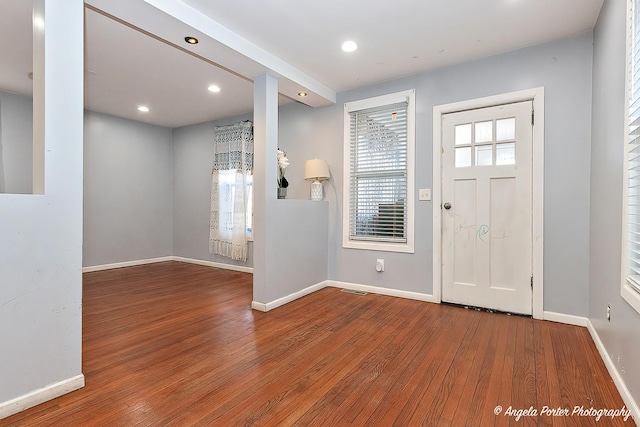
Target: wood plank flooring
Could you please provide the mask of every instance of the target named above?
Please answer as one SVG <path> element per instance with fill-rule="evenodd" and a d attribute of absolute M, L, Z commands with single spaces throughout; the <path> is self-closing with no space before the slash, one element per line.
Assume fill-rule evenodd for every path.
<path fill-rule="evenodd" d="M 634 425 L 632 419 L 608 418 L 596 423 L 595 417 L 565 416 L 504 416 L 510 405 L 513 409 L 572 408 L 619 409 L 624 405 L 585 328 L 377 295 L 358 296 L 329 287 L 267 313 L 252 311 L 252 275 L 175 262 L 170 262 L 85 274 L 83 305 L 83 370 L 86 387 L 0 421 L 1 426 L 417 426 L 543 425 L 547 426 Z M 503 410 L 498 416 L 493 413 L 499 404 Z"/>

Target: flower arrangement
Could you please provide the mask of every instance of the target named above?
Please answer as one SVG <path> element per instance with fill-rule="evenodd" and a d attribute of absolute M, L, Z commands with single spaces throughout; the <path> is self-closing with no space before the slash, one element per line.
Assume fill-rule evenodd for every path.
<path fill-rule="evenodd" d="M 287 157 L 285 152 L 279 149 L 277 151 L 278 173 L 278 188 L 287 188 L 289 184 L 284 175 L 284 171 L 289 165 L 289 161 Z"/>

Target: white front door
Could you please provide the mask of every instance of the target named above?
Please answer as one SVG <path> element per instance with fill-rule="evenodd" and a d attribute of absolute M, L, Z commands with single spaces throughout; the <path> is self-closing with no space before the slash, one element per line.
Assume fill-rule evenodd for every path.
<path fill-rule="evenodd" d="M 442 301 L 525 314 L 532 314 L 532 101 L 509 104 L 442 115 Z"/>

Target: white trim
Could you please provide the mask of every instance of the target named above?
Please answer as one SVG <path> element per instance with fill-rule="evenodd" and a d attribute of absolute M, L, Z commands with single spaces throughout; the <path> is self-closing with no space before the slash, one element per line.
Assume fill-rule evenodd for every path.
<path fill-rule="evenodd" d="M 268 311 L 267 306 L 267 304 L 254 301 L 252 301 L 251 306 L 252 309 L 263 312 L 267 312 Z"/>
<path fill-rule="evenodd" d="M 82 270 L 83 273 L 91 272 L 114 269 L 126 267 L 142 265 L 156 263 L 161 262 L 172 261 L 174 257 L 170 256 L 162 257 L 147 259 L 135 260 L 115 263 L 83 267 Z"/>
<path fill-rule="evenodd" d="M 203 260 L 194 259 L 174 256 L 170 258 L 174 261 L 182 262 L 201 265 L 222 269 L 242 272 L 249 273 L 253 273 L 253 268 L 239 265 L 229 264 Z"/>
<path fill-rule="evenodd" d="M 175 256 L 166 256 L 168 257 L 163 257 L 130 261 L 92 266 L 82 268 L 83 273 L 107 270 L 120 268 L 134 266 L 163 262 L 172 261 L 182 262 L 207 266 L 211 267 L 248 273 L 253 273 L 253 268 L 237 265 L 221 263 L 210 261 L 187 258 Z"/>
<path fill-rule="evenodd" d="M 266 312 L 274 309 L 297 299 L 327 287 L 341 288 L 383 295 L 434 303 L 437 302 L 432 294 L 431 295 L 407 291 L 385 288 L 375 286 L 344 282 L 330 280 L 326 280 L 317 284 L 313 285 L 302 290 L 291 294 L 268 303 L 264 303 L 253 301 L 251 305 L 253 309 L 260 311 Z"/>
<path fill-rule="evenodd" d="M 628 284 L 624 281 L 621 290 L 621 296 L 636 312 L 640 313 L 640 294 Z M 623 258 L 627 258 L 624 254 L 626 252 L 621 252 L 623 253 Z M 623 274 L 626 274 L 626 267 Z M 626 233 L 622 235 L 626 237 Z M 622 238 L 626 242 L 626 238 Z"/>
<path fill-rule="evenodd" d="M 471 100 L 436 106 L 433 107 L 433 166 L 433 187 L 432 191 L 433 237 L 433 296 L 436 302 L 440 302 L 442 297 L 442 289 L 441 216 L 441 178 L 442 116 L 449 113 L 525 101 L 532 101 L 535 114 L 535 124 L 533 128 L 533 167 L 532 171 L 533 197 L 533 224 L 532 237 L 533 251 L 532 270 L 534 277 L 533 299 L 532 304 L 534 319 L 544 319 L 543 306 L 543 260 L 544 238 L 543 234 L 544 206 L 544 87 L 539 87 L 531 89 Z"/>
<path fill-rule="evenodd" d="M 31 392 L 0 404 L 0 419 L 5 418 L 27 409 L 58 397 L 80 388 L 84 387 L 85 383 L 84 375 L 81 374 Z"/>
<path fill-rule="evenodd" d="M 543 313 L 543 320 L 572 325 L 586 327 L 588 323 L 588 318 L 584 317 L 553 312 L 545 311 Z"/>
<path fill-rule="evenodd" d="M 274 309 L 288 303 L 307 295 L 327 287 L 327 280 L 316 284 L 278 299 L 268 303 L 264 303 L 253 301 L 252 300 L 251 307 L 256 310 L 266 312 Z"/>
<path fill-rule="evenodd" d="M 415 211 L 415 162 L 416 128 L 415 113 L 416 109 L 415 88 L 405 91 L 344 103 L 343 142 L 343 230 L 342 236 L 343 248 L 392 252 L 415 253 L 415 229 L 414 225 Z M 349 177 L 351 172 L 350 163 L 350 112 L 399 102 L 408 101 L 407 116 L 407 243 L 376 242 L 356 241 L 350 240 L 350 181 Z"/>
<path fill-rule="evenodd" d="M 327 286 L 367 292 L 377 294 L 396 297 L 421 301 L 434 303 L 438 303 L 433 295 L 426 294 L 409 291 L 400 290 L 380 287 L 368 285 L 345 282 L 329 280 L 327 282 L 326 280 Z"/>
<path fill-rule="evenodd" d="M 604 363 L 615 384 L 617 389 L 621 396 L 628 410 L 630 411 L 634 421 L 639 422 L 640 420 L 640 408 L 617 370 L 613 361 L 609 355 L 597 332 L 590 320 L 587 320 L 587 328 Z"/>

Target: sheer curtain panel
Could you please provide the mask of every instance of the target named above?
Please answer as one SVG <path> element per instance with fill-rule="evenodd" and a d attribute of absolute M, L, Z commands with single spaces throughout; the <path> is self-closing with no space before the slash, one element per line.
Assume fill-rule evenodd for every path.
<path fill-rule="evenodd" d="M 210 242 L 209 247 L 210 253 L 221 255 L 235 260 L 246 261 L 248 244 L 247 228 L 251 213 L 247 210 L 250 205 L 250 186 L 252 181 L 253 159 L 253 124 L 249 120 L 226 126 L 216 126 L 214 143 L 215 147 L 212 174 L 210 226 Z"/>

